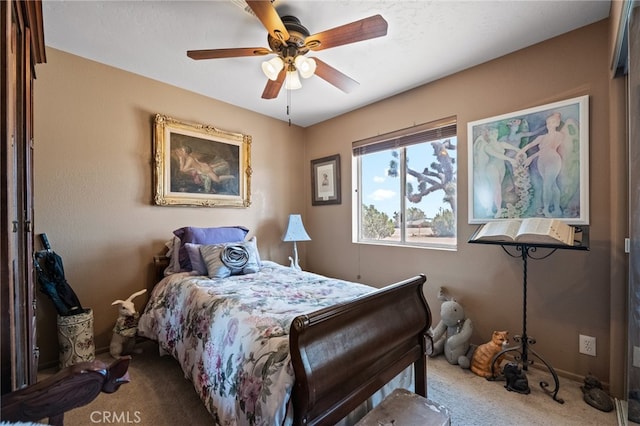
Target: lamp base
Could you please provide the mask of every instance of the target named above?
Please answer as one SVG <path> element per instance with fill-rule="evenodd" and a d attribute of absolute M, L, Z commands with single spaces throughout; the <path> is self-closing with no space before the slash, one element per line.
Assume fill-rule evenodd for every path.
<path fill-rule="evenodd" d="M 290 267 L 297 270 L 301 270 L 301 269 L 298 262 L 298 254 L 296 241 L 293 241 L 294 245 L 294 258 L 290 257 L 289 256 L 290 263 Z"/>
<path fill-rule="evenodd" d="M 290 267 L 297 270 L 301 270 L 301 268 L 298 263 L 296 258 L 295 262 L 294 260 L 290 255 L 289 257 L 290 263 Z"/>

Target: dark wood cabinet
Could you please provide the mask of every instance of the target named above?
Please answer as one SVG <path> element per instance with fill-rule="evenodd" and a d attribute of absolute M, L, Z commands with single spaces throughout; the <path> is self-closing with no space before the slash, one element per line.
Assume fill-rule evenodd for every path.
<path fill-rule="evenodd" d="M 0 108 L 1 131 L 0 150 L 0 221 L 0 329 L 1 390 L 3 394 L 36 381 L 38 351 L 35 338 L 35 302 L 33 258 L 34 243 L 33 228 L 33 98 L 32 93 L 36 65 L 46 61 L 45 54 L 42 8 L 41 1 L 27 1 L 5 0 L 0 3 L 2 40 L 1 45 L 1 94 L 2 104 Z"/>

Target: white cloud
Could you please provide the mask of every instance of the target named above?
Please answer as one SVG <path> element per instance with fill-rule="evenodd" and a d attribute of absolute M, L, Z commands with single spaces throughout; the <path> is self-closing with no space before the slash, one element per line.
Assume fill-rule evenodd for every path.
<path fill-rule="evenodd" d="M 383 189 L 379 189 L 375 191 L 370 195 L 369 194 L 369 198 L 374 200 L 375 201 L 382 201 L 390 199 L 396 196 L 396 192 L 391 190 Z"/>
<path fill-rule="evenodd" d="M 386 178 L 388 175 L 389 168 L 388 167 L 384 169 L 383 172 L 382 176 L 375 176 L 373 177 L 373 181 L 376 183 L 382 183 L 386 181 Z"/>

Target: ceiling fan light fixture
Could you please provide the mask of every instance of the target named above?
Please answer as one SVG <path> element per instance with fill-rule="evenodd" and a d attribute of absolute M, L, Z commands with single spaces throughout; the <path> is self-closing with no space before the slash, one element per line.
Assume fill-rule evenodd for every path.
<path fill-rule="evenodd" d="M 295 70 L 291 70 L 286 72 L 285 88 L 288 90 L 296 90 L 302 88 L 302 85 L 298 75 L 298 72 Z"/>
<path fill-rule="evenodd" d="M 284 66 L 284 62 L 280 57 L 276 56 L 268 61 L 264 61 L 261 65 L 263 71 L 266 76 L 271 80 L 275 81 L 280 73 Z"/>
<path fill-rule="evenodd" d="M 316 69 L 316 61 L 312 58 L 308 58 L 299 54 L 294 61 L 295 65 L 301 76 L 305 79 L 311 77 L 314 73 Z"/>

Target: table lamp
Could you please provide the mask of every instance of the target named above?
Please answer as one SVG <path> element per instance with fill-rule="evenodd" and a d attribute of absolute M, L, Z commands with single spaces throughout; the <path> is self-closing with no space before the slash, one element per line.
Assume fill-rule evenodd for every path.
<path fill-rule="evenodd" d="M 297 245 L 296 244 L 297 241 L 310 241 L 311 239 L 307 233 L 302 222 L 301 215 L 299 214 L 290 214 L 287 228 L 282 238 L 283 241 L 288 242 L 292 241 L 294 244 L 294 258 L 290 257 L 291 267 L 298 270 L 301 270 L 298 261 Z"/>

